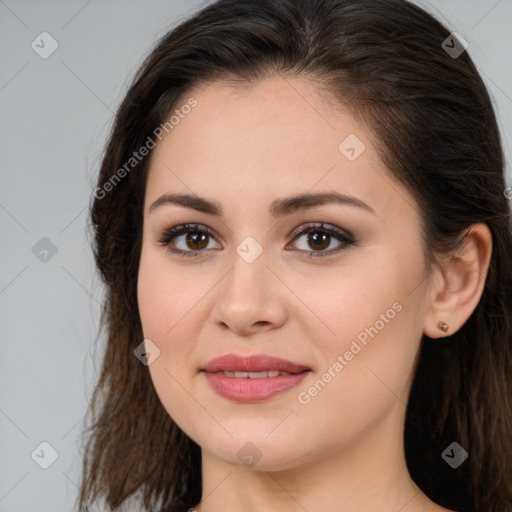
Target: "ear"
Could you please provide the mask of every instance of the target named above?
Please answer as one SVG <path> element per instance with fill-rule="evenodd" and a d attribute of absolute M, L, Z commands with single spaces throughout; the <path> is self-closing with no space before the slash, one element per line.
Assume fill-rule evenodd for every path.
<path fill-rule="evenodd" d="M 492 253 L 492 235 L 487 225 L 483 223 L 471 225 L 460 246 L 441 261 L 432 279 L 423 329 L 424 334 L 432 339 L 452 335 L 462 327 L 478 305 L 483 291 Z M 445 333 L 439 328 L 439 322 L 443 322 L 449 326 Z"/>

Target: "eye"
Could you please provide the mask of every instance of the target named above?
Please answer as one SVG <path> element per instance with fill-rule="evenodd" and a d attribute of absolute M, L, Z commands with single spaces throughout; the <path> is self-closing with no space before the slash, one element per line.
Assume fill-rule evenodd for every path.
<path fill-rule="evenodd" d="M 306 244 L 310 247 L 314 247 L 313 252 L 306 248 L 305 251 L 310 253 L 310 257 L 323 257 L 332 255 L 340 252 L 349 246 L 353 246 L 356 242 L 352 236 L 343 230 L 334 226 L 325 227 L 323 223 L 315 225 L 308 225 L 302 226 L 293 233 L 295 241 L 307 235 Z M 333 239 L 339 242 L 338 249 L 327 251 L 323 250 L 330 246 Z"/>
<path fill-rule="evenodd" d="M 206 227 L 202 227 L 197 224 L 185 224 L 165 229 L 158 241 L 158 245 L 166 246 L 171 253 L 176 254 L 180 254 L 184 257 L 191 257 L 196 256 L 208 246 L 207 242 L 209 237 L 213 238 L 213 231 Z M 171 243 L 175 244 L 175 241 L 184 236 L 182 235 L 187 235 L 181 244 L 185 246 L 184 248 L 174 248 Z M 187 250 L 188 243 L 193 249 L 191 250 Z"/>
<path fill-rule="evenodd" d="M 308 235 L 306 242 L 309 246 L 314 248 L 314 250 L 304 249 L 300 252 L 309 252 L 310 257 L 322 257 L 337 254 L 349 246 L 356 245 L 352 236 L 343 230 L 334 226 L 327 227 L 322 223 L 315 225 L 303 225 L 292 234 L 294 237 L 293 242 Z M 214 233 L 210 228 L 196 224 L 185 224 L 174 227 L 171 227 L 163 231 L 157 241 L 158 245 L 165 246 L 172 254 L 179 254 L 183 257 L 195 257 L 208 248 L 208 237 L 213 239 Z M 327 251 L 323 250 L 330 246 L 333 239 L 339 242 L 338 249 Z M 185 235 L 184 240 L 178 240 Z M 182 248 L 178 247 L 181 242 Z"/>

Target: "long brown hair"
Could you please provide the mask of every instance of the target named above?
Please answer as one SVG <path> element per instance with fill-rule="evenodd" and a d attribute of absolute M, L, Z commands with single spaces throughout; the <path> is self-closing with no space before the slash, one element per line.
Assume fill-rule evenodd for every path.
<path fill-rule="evenodd" d="M 404 0 L 219 0 L 190 17 L 159 40 L 137 73 L 118 111 L 104 153 L 90 212 L 95 261 L 106 290 L 100 323 L 107 333 L 101 372 L 91 400 L 79 504 L 84 511 L 99 497 L 114 511 L 130 498 L 139 497 L 144 508 L 179 512 L 194 506 L 201 500 L 201 449 L 171 419 L 157 397 L 147 368 L 133 354 L 143 337 L 137 302 L 137 277 L 141 248 L 144 196 L 149 157 L 126 166 L 134 152 L 155 138 L 155 129 L 166 122 L 193 86 L 224 78 L 248 85 L 271 74 L 309 77 L 346 107 L 371 133 L 383 164 L 411 191 L 421 208 L 427 262 L 454 248 L 463 232 L 473 223 L 486 222 L 492 234 L 493 252 L 483 294 L 473 314 L 459 331 L 439 342 L 422 337 L 417 367 L 406 412 L 405 455 L 412 479 L 434 502 L 457 511 L 503 512 L 512 507 L 512 244 L 510 208 L 505 193 L 504 160 L 498 127 L 489 94 L 467 51 L 455 56 L 448 48 L 459 48 L 446 27 L 420 8 Z M 455 440 L 469 453 L 469 459 L 454 470 L 441 458 L 442 451 Z"/>

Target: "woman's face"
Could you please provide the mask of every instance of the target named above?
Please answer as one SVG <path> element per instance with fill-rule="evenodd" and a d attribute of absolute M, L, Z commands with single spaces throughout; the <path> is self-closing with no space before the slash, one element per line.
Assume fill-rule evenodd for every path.
<path fill-rule="evenodd" d="M 404 186 L 391 177 L 379 161 L 368 134 L 350 115 L 325 103 L 312 82 L 302 79 L 273 77 L 242 91 L 220 82 L 192 90 L 182 104 L 192 97 L 198 102 L 194 109 L 182 109 L 180 119 L 153 151 L 145 199 L 143 241 L 138 282 L 139 309 L 148 352 L 161 351 L 148 367 L 158 396 L 171 417 L 211 457 L 238 466 L 254 464 L 265 470 L 290 468 L 367 443 L 389 443 L 401 438 L 400 428 L 426 313 L 428 292 L 417 205 Z M 239 356 L 266 355 L 290 361 L 310 370 L 300 374 L 268 376 L 263 379 L 215 375 L 202 371 L 210 360 L 230 353 Z M 149 209 L 164 194 L 186 195 L 216 204 L 217 213 L 163 201 Z M 166 229 L 186 224 L 198 224 L 183 232 L 166 238 Z M 316 194 L 339 194 L 340 201 L 317 201 Z M 255 371 L 265 368 L 258 365 L 244 368 Z"/>

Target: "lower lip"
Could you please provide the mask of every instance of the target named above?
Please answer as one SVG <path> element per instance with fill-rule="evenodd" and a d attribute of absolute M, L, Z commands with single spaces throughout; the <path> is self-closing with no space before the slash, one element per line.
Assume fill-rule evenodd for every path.
<path fill-rule="evenodd" d="M 288 390 L 298 385 L 311 371 L 305 371 L 300 373 L 287 376 L 270 377 L 257 379 L 228 377 L 221 374 L 204 372 L 206 378 L 213 390 L 223 397 L 241 403 L 253 403 L 263 401 Z"/>

